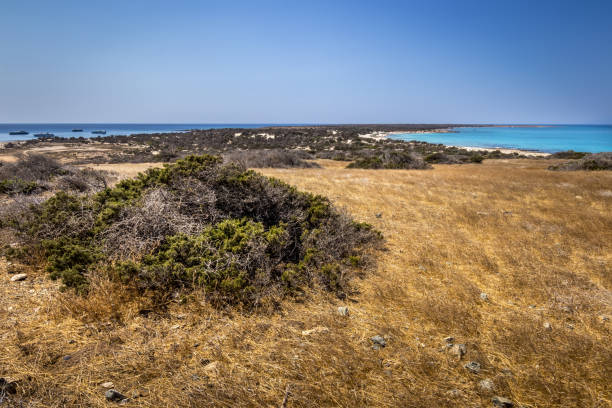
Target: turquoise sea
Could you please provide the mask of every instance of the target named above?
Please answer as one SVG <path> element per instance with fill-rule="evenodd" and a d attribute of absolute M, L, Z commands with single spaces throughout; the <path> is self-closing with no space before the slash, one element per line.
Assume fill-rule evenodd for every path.
<path fill-rule="evenodd" d="M 596 153 L 594 152 L 612 151 L 612 125 L 539 125 L 527 127 L 461 127 L 453 128 L 450 133 L 393 134 L 392 138 L 403 140 L 416 140 L 447 145 L 460 146 L 470 146 L 488 148 L 509 148 L 553 153 L 560 151 L 570 150 Z"/>

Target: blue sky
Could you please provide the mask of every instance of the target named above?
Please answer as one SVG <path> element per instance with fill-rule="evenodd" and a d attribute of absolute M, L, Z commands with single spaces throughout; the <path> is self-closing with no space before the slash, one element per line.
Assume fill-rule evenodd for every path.
<path fill-rule="evenodd" d="M 299 123 L 612 123 L 612 1 L 498 1 L 411 1 L 169 1 L 68 1 L 0 0 L 0 122 Z"/>

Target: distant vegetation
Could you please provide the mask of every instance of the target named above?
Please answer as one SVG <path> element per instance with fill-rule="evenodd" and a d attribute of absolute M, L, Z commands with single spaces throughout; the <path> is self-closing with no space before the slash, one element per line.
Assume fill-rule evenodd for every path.
<path fill-rule="evenodd" d="M 251 167 L 305 167 L 304 158 L 328 159 L 344 161 L 356 161 L 371 168 L 387 168 L 382 162 L 395 166 L 382 156 L 391 154 L 415 157 L 420 156 L 428 163 L 478 163 L 485 159 L 523 157 L 518 154 L 506 154 L 499 151 L 469 151 L 465 149 L 416 141 L 407 141 L 381 137 L 382 132 L 441 131 L 448 129 L 451 125 L 339 125 L 333 126 L 277 127 L 250 129 L 231 128 L 225 129 L 197 130 L 182 133 L 144 134 L 125 136 L 109 136 L 90 138 L 48 138 L 41 140 L 29 140 L 11 148 L 17 150 L 43 144 L 62 143 L 81 144 L 100 143 L 118 147 L 107 154 L 74 160 L 72 164 L 139 162 L 171 162 L 193 154 L 213 154 L 236 158 Z M 402 160 L 403 165 L 394 168 L 418 168 L 413 164 L 403 167 L 407 162 Z M 267 153 L 244 153 L 259 151 Z M 418 139 L 418 133 L 413 138 Z"/>
<path fill-rule="evenodd" d="M 65 286 L 87 291 L 90 274 L 104 274 L 134 290 L 163 298 L 177 291 L 203 288 L 209 300 L 218 305 L 230 304 L 259 305 L 285 295 L 298 295 L 308 286 L 318 286 L 344 297 L 350 289 L 347 283 L 369 263 L 367 248 L 377 247 L 381 237 L 369 225 L 355 222 L 349 216 L 338 210 L 325 197 L 300 192 L 285 183 L 265 177 L 234 163 L 224 165 L 220 156 L 190 156 L 164 168 L 151 169 L 134 179 L 123 180 L 113 188 L 107 188 L 96 194 L 79 195 L 61 191 L 45 201 L 5 207 L 1 222 L 5 232 L 13 233 L 19 245 L 5 250 L 11 257 L 45 265 L 52 278 L 61 279 Z"/>
<path fill-rule="evenodd" d="M 603 153 L 589 154 L 582 154 L 582 157 L 577 160 L 571 161 L 558 165 L 550 166 L 549 169 L 554 170 L 566 171 L 587 170 L 591 171 L 600 170 L 612 170 L 612 152 L 601 152 Z"/>
<path fill-rule="evenodd" d="M 321 167 L 317 164 L 305 160 L 311 160 L 315 158 L 309 153 L 302 151 L 280 150 L 242 150 L 229 152 L 223 156 L 225 161 L 238 163 L 247 168 L 306 168 Z"/>
<path fill-rule="evenodd" d="M 568 151 L 563 151 L 554 153 L 549 156 L 548 158 L 553 159 L 580 159 L 589 153 L 582 152 L 578 152 L 571 150 L 566 150 Z"/>
<path fill-rule="evenodd" d="M 431 166 L 423 160 L 422 156 L 414 152 L 394 151 L 385 151 L 379 154 L 371 154 L 369 157 L 359 158 L 354 162 L 351 163 L 346 167 L 351 168 L 376 169 L 424 169 L 431 168 Z"/>

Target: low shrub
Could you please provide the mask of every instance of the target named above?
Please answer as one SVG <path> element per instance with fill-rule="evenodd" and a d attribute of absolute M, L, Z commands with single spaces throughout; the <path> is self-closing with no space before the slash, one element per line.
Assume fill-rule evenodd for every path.
<path fill-rule="evenodd" d="M 53 190 L 57 189 L 81 192 L 99 191 L 107 186 L 107 175 L 103 172 L 90 169 L 79 169 L 69 166 L 64 166 L 52 158 L 39 154 L 22 155 L 15 163 L 0 163 L 0 194 L 12 195 L 21 194 L 32 194 L 47 190 Z"/>
<path fill-rule="evenodd" d="M 337 209 L 325 197 L 301 192 L 280 181 L 262 176 L 235 163 L 223 164 L 221 158 L 213 156 L 190 156 L 166 167 L 153 169 L 93 195 L 77 195 L 61 192 L 40 204 L 31 206 L 28 214 L 18 222 L 4 222 L 17 231 L 25 248 L 30 252 L 40 252 L 51 277 L 61 279 L 65 286 L 87 291 L 88 274 L 104 273 L 140 292 L 166 296 L 176 291 L 202 288 L 209 300 L 218 305 L 239 303 L 254 306 L 283 295 L 301 293 L 307 287 L 320 287 L 341 295 L 348 292 L 350 279 L 369 265 L 369 251 L 381 242 L 381 236 L 368 225 L 354 222 L 349 216 Z"/>
<path fill-rule="evenodd" d="M 554 153 L 547 157 L 547 158 L 552 159 L 580 159 L 587 155 L 589 153 L 580 152 L 576 152 L 572 150 L 568 150 L 566 151 L 558 152 Z"/>
<path fill-rule="evenodd" d="M 380 169 L 427 169 L 431 168 L 431 165 L 424 161 L 422 157 L 414 152 L 394 151 L 385 151 L 378 155 L 373 155 L 368 157 L 360 158 L 348 165 L 347 168 Z"/>
<path fill-rule="evenodd" d="M 224 155 L 225 162 L 233 162 L 238 163 L 247 168 L 316 168 L 321 167 L 316 163 L 306 161 L 304 160 L 314 158 L 308 153 L 304 151 L 280 150 L 236 150 Z"/>
<path fill-rule="evenodd" d="M 612 170 L 612 152 L 603 152 L 601 153 L 589 154 L 577 160 L 568 162 L 562 164 L 548 167 L 551 170 L 566 171 L 589 170 L 587 171 L 606 170 Z"/>

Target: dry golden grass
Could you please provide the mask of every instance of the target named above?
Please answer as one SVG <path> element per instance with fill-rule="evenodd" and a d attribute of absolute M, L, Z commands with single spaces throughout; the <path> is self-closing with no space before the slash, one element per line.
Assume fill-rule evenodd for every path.
<path fill-rule="evenodd" d="M 439 166 L 430 171 L 346 170 L 338 162 L 323 162 L 325 169 L 265 170 L 261 171 L 310 191 L 327 195 L 359 220 L 372 223 L 385 234 L 387 250 L 380 253 L 378 271 L 355 283 L 361 293 L 345 302 L 315 293 L 302 303 L 284 301 L 281 313 L 271 315 L 216 311 L 196 298 L 169 304 L 165 313 L 138 313 L 150 307 L 147 299 L 126 298 L 119 286 L 96 280 L 91 296 L 81 299 L 70 292 L 62 293 L 41 272 L 33 271 L 23 283 L 10 283 L 4 271 L 0 282 L 0 376 L 18 380 L 18 391 L 10 404 L 27 407 L 107 407 L 101 382 L 111 381 L 125 395 L 140 394 L 126 406 L 156 407 L 259 406 L 279 407 L 286 397 L 286 407 L 445 407 L 491 406 L 491 395 L 502 395 L 525 407 L 612 407 L 612 347 L 609 322 L 599 317 L 612 315 L 612 172 L 552 172 L 544 170 L 549 161 L 487 161 L 481 165 Z M 445 351 L 443 339 L 449 335 L 467 346 L 467 354 L 461 360 Z M 379 334 L 387 338 L 387 347 L 374 352 L 369 337 Z M 462 365 L 473 360 L 482 364 L 481 374 L 470 374 Z M 479 389 L 479 381 L 488 378 L 496 385 L 493 393 Z M 329 332 L 304 336 L 302 330 L 325 326 Z M 336 308 L 348 304 L 349 317 L 337 315 Z"/>

